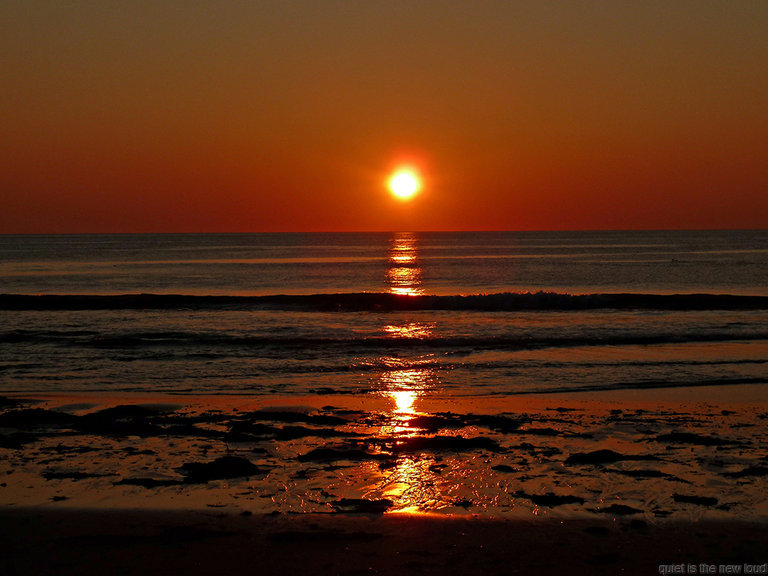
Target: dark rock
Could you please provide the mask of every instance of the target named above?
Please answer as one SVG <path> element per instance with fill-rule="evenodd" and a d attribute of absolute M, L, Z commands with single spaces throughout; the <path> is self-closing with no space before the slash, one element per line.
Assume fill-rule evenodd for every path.
<path fill-rule="evenodd" d="M 127 420 L 144 419 L 152 417 L 162 413 L 162 411 L 155 408 L 133 404 L 120 405 L 84 415 L 81 419 L 88 420 Z"/>
<path fill-rule="evenodd" d="M 183 480 L 164 479 L 144 478 L 125 478 L 113 483 L 113 485 L 130 485 L 137 486 L 149 489 L 160 487 L 175 486 L 183 484 Z"/>
<path fill-rule="evenodd" d="M 538 506 L 542 506 L 553 507 L 561 505 L 575 503 L 580 504 L 584 504 L 584 499 L 576 496 L 568 495 L 558 495 L 550 492 L 545 494 L 528 494 L 522 491 L 518 491 L 513 494 L 518 497 L 526 498 L 530 500 Z"/>
<path fill-rule="evenodd" d="M 260 411 L 251 412 L 245 415 L 248 418 L 254 420 L 264 420 L 285 423 L 295 423 L 299 422 L 320 425 L 331 425 L 348 424 L 347 420 L 336 416 L 312 413 L 310 414 L 297 411 L 271 410 L 258 410 Z"/>
<path fill-rule="evenodd" d="M 141 449 L 131 446 L 123 448 L 123 452 L 130 455 L 154 455 L 158 454 L 153 450 L 149 449 Z"/>
<path fill-rule="evenodd" d="M 80 480 L 84 479 L 111 476 L 113 474 L 103 474 L 91 473 L 76 471 L 46 471 L 42 473 L 43 478 L 47 480 L 62 479 Z"/>
<path fill-rule="evenodd" d="M 163 429 L 158 425 L 153 423 L 149 420 L 158 414 L 158 410 L 138 405 L 121 405 L 81 416 L 77 419 L 76 428 L 86 433 L 111 436 L 137 436 L 144 437 L 162 435 Z"/>
<path fill-rule="evenodd" d="M 497 441 L 487 437 L 478 437 L 466 438 L 459 436 L 435 436 L 433 437 L 415 437 L 407 438 L 392 447 L 392 451 L 396 453 L 425 452 L 449 451 L 458 452 L 477 450 L 487 450 L 493 452 L 500 452 L 501 448 Z"/>
<path fill-rule="evenodd" d="M 20 400 L 9 398 L 4 396 L 0 396 L 0 408 L 6 409 L 10 407 L 15 407 L 21 405 L 23 402 Z"/>
<path fill-rule="evenodd" d="M 21 432 L 7 435 L 0 433 L 0 448 L 11 449 L 20 449 L 27 444 L 38 440 L 39 436 L 27 433 Z"/>
<path fill-rule="evenodd" d="M 639 513 L 643 511 L 626 505 L 616 504 L 611 504 L 613 505 L 604 508 L 600 508 L 592 511 L 599 513 L 611 514 L 620 515 L 627 515 Z"/>
<path fill-rule="evenodd" d="M 287 440 L 308 437 L 330 438 L 335 437 L 346 437 L 359 436 L 359 434 L 351 432 L 344 432 L 331 428 L 309 428 L 302 426 L 286 426 L 276 430 L 275 435 L 276 440 Z"/>
<path fill-rule="evenodd" d="M 511 466 L 504 464 L 500 464 L 492 467 L 491 469 L 500 472 L 511 473 L 519 471 L 515 468 Z"/>
<path fill-rule="evenodd" d="M 436 432 L 442 429 L 457 429 L 466 426 L 467 422 L 461 417 L 457 415 L 446 413 L 447 414 L 416 416 L 408 421 L 408 427 L 422 429 L 428 432 Z"/>
<path fill-rule="evenodd" d="M 337 511 L 349 513 L 376 514 L 381 514 L 393 506 L 393 502 L 388 499 L 371 500 L 365 499 L 356 499 L 344 498 L 330 503 Z"/>
<path fill-rule="evenodd" d="M 705 506 L 713 506 L 718 504 L 718 499 L 711 497 L 705 497 L 693 495 L 686 495 L 674 493 L 673 498 L 675 502 L 695 504 Z"/>
<path fill-rule="evenodd" d="M 164 430 L 163 435 L 182 437 L 196 437 L 213 439 L 226 440 L 226 435 L 223 431 L 200 427 L 191 422 L 181 424 L 173 425 Z"/>
<path fill-rule="evenodd" d="M 307 462 L 311 461 L 318 462 L 329 462 L 342 460 L 357 461 L 380 460 L 390 460 L 391 456 L 379 453 L 371 453 L 361 449 L 355 448 L 316 448 L 305 454 L 297 456 L 300 462 Z"/>
<path fill-rule="evenodd" d="M 606 472 L 609 472 L 624 475 L 629 477 L 638 478 L 651 478 L 672 477 L 671 475 L 657 470 L 646 469 L 638 470 L 630 470 L 610 469 L 606 469 Z"/>
<path fill-rule="evenodd" d="M 186 478 L 186 481 L 190 483 L 203 483 L 220 479 L 227 479 L 250 476 L 265 474 L 267 469 L 256 466 L 248 460 L 240 457 L 232 456 L 223 456 L 211 462 L 203 463 L 194 462 L 185 464 L 178 469 Z"/>
<path fill-rule="evenodd" d="M 740 471 L 735 472 L 725 473 L 723 475 L 728 477 L 735 478 L 740 478 L 747 477 L 751 476 L 760 477 L 768 476 L 768 467 L 760 466 L 749 466 Z"/>
<path fill-rule="evenodd" d="M 93 446 L 70 446 L 59 444 L 57 446 L 50 448 L 50 451 L 60 454 L 82 454 L 86 453 L 99 451 L 100 449 Z"/>
<path fill-rule="evenodd" d="M 0 427 L 24 430 L 42 428 L 66 428 L 70 427 L 77 421 L 77 417 L 61 412 L 38 408 L 9 411 L 0 415 Z"/>
<path fill-rule="evenodd" d="M 329 387 L 320 387 L 318 388 L 313 388 L 308 391 L 313 394 L 322 395 L 328 395 L 340 393 L 336 389 Z"/>
<path fill-rule="evenodd" d="M 719 446 L 733 444 L 733 442 L 728 440 L 712 436 L 708 436 L 686 432 L 671 432 L 673 433 L 663 434 L 651 439 L 658 442 L 666 442 L 678 444 L 688 444 L 706 446 Z"/>
<path fill-rule="evenodd" d="M 538 456 L 549 457 L 562 453 L 562 451 L 555 447 L 541 447 L 536 449 L 530 454 Z"/>
<path fill-rule="evenodd" d="M 585 453 L 572 453 L 565 461 L 566 464 L 598 464 L 613 463 L 624 460 L 657 460 L 655 456 L 648 456 L 626 455 L 610 450 L 599 450 Z"/>
<path fill-rule="evenodd" d="M 529 428 L 522 430 L 518 430 L 518 433 L 522 434 L 526 434 L 542 436 L 557 436 L 562 434 L 562 432 L 558 430 L 551 428 Z"/>
<path fill-rule="evenodd" d="M 499 415 L 471 415 L 466 417 L 466 423 L 484 427 L 502 433 L 508 433 L 515 432 L 519 429 L 521 425 L 528 423 L 530 419 L 526 417 L 511 417 Z"/>
<path fill-rule="evenodd" d="M 267 436 L 271 437 L 276 435 L 279 429 L 275 427 L 261 423 L 246 421 L 235 421 L 230 424 L 229 432 L 225 435 L 225 440 L 232 442 L 244 442 L 256 440 Z"/>

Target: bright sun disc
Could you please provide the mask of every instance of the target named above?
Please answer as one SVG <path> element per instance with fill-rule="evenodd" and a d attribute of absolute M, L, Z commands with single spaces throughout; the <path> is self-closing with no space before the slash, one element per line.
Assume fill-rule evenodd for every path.
<path fill-rule="evenodd" d="M 417 193 L 421 185 L 418 175 L 413 171 L 409 169 L 402 169 L 394 173 L 389 180 L 389 188 L 394 195 L 399 198 L 404 199 L 410 198 Z"/>

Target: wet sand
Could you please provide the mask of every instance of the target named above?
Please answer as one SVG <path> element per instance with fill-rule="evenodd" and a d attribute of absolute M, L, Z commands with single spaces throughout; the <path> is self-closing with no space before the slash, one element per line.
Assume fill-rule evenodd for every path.
<path fill-rule="evenodd" d="M 768 406 L 759 387 L 730 387 L 729 398 L 702 402 L 703 390 L 641 396 L 616 393 L 588 399 L 578 395 L 501 398 L 446 398 L 409 395 L 355 396 L 334 395 L 285 398 L 146 396 L 84 396 L 6 397 L 0 408 L 0 523 L 10 574 L 180 573 L 355 574 L 367 573 L 542 574 L 564 573 L 659 574 L 659 565 L 700 564 L 761 564 L 768 561 L 768 489 Z"/>
<path fill-rule="evenodd" d="M 87 574 L 156 575 L 237 574 L 337 574 L 342 575 L 375 574 L 619 574 L 638 575 L 659 574 L 659 566 L 712 564 L 757 565 L 766 561 L 765 524 L 716 522 L 668 523 L 662 526 L 649 526 L 630 521 L 580 520 L 496 520 L 398 515 L 368 517 L 343 515 L 241 516 L 215 512 L 60 510 L 38 509 L 0 510 L 0 528 L 4 536 L 0 549 L 3 559 L 3 573 L 10 576 L 36 574 L 82 575 Z"/>

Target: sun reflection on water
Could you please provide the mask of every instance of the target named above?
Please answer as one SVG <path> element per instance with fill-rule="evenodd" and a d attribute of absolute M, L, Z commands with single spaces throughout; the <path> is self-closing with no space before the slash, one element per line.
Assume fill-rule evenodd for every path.
<path fill-rule="evenodd" d="M 387 273 L 387 280 L 389 287 L 389 292 L 393 294 L 414 296 L 425 294 L 421 284 L 421 269 L 417 262 L 418 252 L 417 235 L 410 233 L 398 233 L 392 240 L 389 253 L 389 267 Z"/>
<path fill-rule="evenodd" d="M 412 425 L 412 420 L 425 414 L 419 410 L 424 394 L 435 385 L 437 376 L 428 359 L 418 359 L 414 361 L 406 361 L 394 355 L 378 358 L 378 363 L 388 368 L 380 372 L 374 385 L 379 394 L 390 400 L 390 406 L 379 429 L 380 436 L 395 444 L 419 434 L 423 431 Z M 369 489 L 365 497 L 390 499 L 394 504 L 388 513 L 421 513 L 432 508 L 429 504 L 435 502 L 433 473 L 429 469 L 430 460 L 407 454 L 399 456 L 393 465 L 381 471 L 381 475 Z M 432 333 L 433 325 L 425 323 L 406 322 L 384 326 L 383 330 L 394 337 L 415 338 L 426 338 Z"/>
<path fill-rule="evenodd" d="M 390 400 L 390 407 L 379 430 L 380 435 L 395 445 L 417 436 L 424 435 L 425 431 L 414 424 L 417 418 L 428 415 L 422 406 L 426 392 L 438 387 L 439 379 L 434 366 L 432 354 L 413 358 L 405 358 L 397 356 L 381 356 L 376 362 L 384 368 L 377 376 L 374 386 L 378 393 Z M 399 455 L 392 465 L 384 469 L 375 484 L 369 487 L 366 497 L 390 499 L 394 504 L 386 513 L 427 513 L 440 507 L 441 496 L 434 458 L 408 453 Z M 422 273 L 418 261 L 418 236 L 410 233 L 401 233 L 393 236 L 389 254 L 389 266 L 386 276 L 390 294 L 416 296 L 426 293 L 422 287 Z M 382 330 L 387 336 L 396 340 L 426 340 L 432 336 L 436 327 L 435 322 L 414 321 L 407 319 L 382 326 Z"/>
<path fill-rule="evenodd" d="M 436 324 L 432 322 L 407 322 L 403 324 L 396 324 L 384 326 L 383 330 L 388 335 L 393 337 L 406 338 L 425 339 L 431 336 Z"/>
<path fill-rule="evenodd" d="M 382 427 L 382 433 L 396 438 L 416 435 L 417 431 L 411 426 L 411 420 L 418 415 L 417 406 L 424 392 L 432 386 L 435 378 L 434 371 L 429 366 L 386 371 L 380 375 L 378 387 L 382 395 L 389 397 L 392 401 L 391 409 L 387 416 L 389 422 Z M 389 358 L 384 361 L 390 363 L 397 362 L 397 358 Z"/>

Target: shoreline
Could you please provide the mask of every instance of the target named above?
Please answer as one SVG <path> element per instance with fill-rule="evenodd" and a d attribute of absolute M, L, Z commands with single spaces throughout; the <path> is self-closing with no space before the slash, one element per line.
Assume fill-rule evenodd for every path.
<path fill-rule="evenodd" d="M 637 388 L 573 391 L 533 392 L 511 394 L 475 395 L 440 394 L 427 391 L 419 398 L 421 402 L 429 405 L 427 411 L 439 411 L 455 405 L 456 401 L 501 412 L 522 406 L 539 408 L 559 402 L 572 404 L 603 405 L 614 403 L 630 403 L 647 407 L 680 404 L 768 405 L 768 381 L 762 382 L 721 385 L 689 385 Z M 332 401 L 337 404 L 354 406 L 371 405 L 376 409 L 385 409 L 386 402 L 391 401 L 385 391 L 365 393 L 340 393 L 336 392 L 293 394 L 285 393 L 257 394 L 246 392 L 209 393 L 126 391 L 105 391 L 27 392 L 16 390 L 0 392 L 0 398 L 27 400 L 58 406 L 65 404 L 88 403 L 111 405 L 123 403 L 166 403 L 170 405 L 189 405 L 208 404 L 249 409 L 258 406 L 306 404 L 318 408 Z"/>

